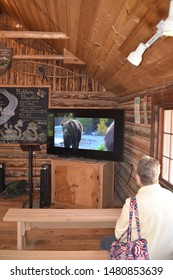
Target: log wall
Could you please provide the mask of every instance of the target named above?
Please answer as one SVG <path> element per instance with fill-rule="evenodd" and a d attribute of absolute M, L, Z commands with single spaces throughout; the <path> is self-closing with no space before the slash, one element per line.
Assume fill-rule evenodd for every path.
<path fill-rule="evenodd" d="M 115 176 L 115 190 L 124 201 L 128 196 L 136 193 L 137 189 L 135 182 L 135 173 L 134 168 L 139 160 L 142 156 L 150 153 L 151 116 L 151 97 L 147 95 L 147 110 L 148 124 L 144 124 L 143 100 L 145 95 L 141 92 L 141 102 L 140 109 L 141 123 L 139 124 L 135 123 L 134 114 L 134 96 L 130 99 L 126 100 L 121 103 L 117 103 L 116 96 L 112 93 L 107 91 L 96 82 L 95 82 L 82 70 L 74 69 L 73 72 L 74 77 L 71 78 L 72 70 L 59 70 L 63 66 L 60 64 L 49 62 L 45 63 L 47 71 L 48 81 L 43 80 L 36 70 L 39 64 L 44 62 L 32 61 L 20 61 L 14 62 L 14 66 L 2 76 L 0 78 L 0 83 L 3 85 L 35 85 L 39 86 L 46 85 L 51 85 L 50 99 L 49 102 L 50 108 L 67 107 L 74 108 L 121 108 L 125 110 L 125 153 L 124 162 L 118 164 L 117 162 Z M 0 154 L 1 162 L 5 164 L 6 182 L 23 179 L 28 180 L 28 153 L 21 150 L 19 145 L 0 145 Z M 46 163 L 50 164 L 51 158 L 55 157 L 46 154 L 46 146 L 43 144 L 41 152 L 35 152 L 33 160 L 33 179 L 34 187 L 39 187 L 40 173 L 41 165 Z M 52 72 L 57 73 L 58 69 L 60 74 L 53 76 Z M 33 49 L 31 53 L 35 53 Z"/>
<path fill-rule="evenodd" d="M 140 105 L 140 116 L 141 120 L 140 124 L 136 123 L 135 124 L 134 104 L 134 100 L 135 96 L 130 100 L 121 103 L 118 107 L 125 110 L 125 133 L 124 138 L 125 136 L 124 162 L 117 163 L 116 167 L 115 182 L 115 189 L 123 201 L 128 197 L 132 195 L 135 195 L 138 189 L 135 179 L 135 169 L 139 160 L 142 156 L 150 154 L 151 122 L 151 95 L 147 96 L 147 114 L 148 124 L 144 124 L 144 112 L 143 108 L 144 100 L 146 97 L 146 93 L 138 93 L 138 97 L 140 96 L 141 100 Z"/>
<path fill-rule="evenodd" d="M 101 108 L 105 107 L 109 108 L 113 108 L 117 105 L 112 93 L 106 92 L 106 90 L 97 84 L 92 81 L 92 86 L 93 87 L 89 88 L 88 83 L 90 84 L 91 79 L 87 75 L 83 73 L 81 77 L 81 85 L 86 84 L 80 87 L 77 92 L 75 85 L 73 90 L 69 88 L 69 83 L 64 83 L 65 78 L 58 78 L 57 76 L 50 78 L 48 83 L 42 82 L 42 77 L 37 75 L 37 78 L 34 72 L 27 75 L 22 69 L 17 72 L 12 68 L 8 71 L 2 76 L 0 76 L 0 83 L 2 86 L 5 85 L 25 85 L 29 86 L 32 85 L 40 86 L 45 85 L 50 85 L 51 89 L 49 100 L 50 108 L 56 108 L 60 107 L 67 108 L 95 108 L 99 107 Z M 29 157 L 28 152 L 21 151 L 20 145 L 14 144 L 0 144 L 0 162 L 4 164 L 5 166 L 6 183 L 17 180 L 28 180 L 28 163 Z M 46 154 L 46 145 L 42 145 L 42 152 L 35 152 L 33 162 L 33 172 L 34 186 L 39 186 L 39 182 L 40 170 L 42 164 L 50 163 L 50 159 L 55 157 Z M 30 64 L 37 64 L 37 62 L 30 62 Z M 69 72 L 67 72 L 67 81 L 68 79 Z M 83 86 L 85 89 L 83 91 Z"/>

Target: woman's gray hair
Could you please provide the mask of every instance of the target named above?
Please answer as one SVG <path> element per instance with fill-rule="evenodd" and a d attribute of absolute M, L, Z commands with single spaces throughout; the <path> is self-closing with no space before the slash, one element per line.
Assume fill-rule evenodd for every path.
<path fill-rule="evenodd" d="M 137 171 L 136 169 L 138 176 L 139 174 L 140 180 L 141 182 L 144 186 L 158 183 L 160 172 L 160 163 L 155 159 L 149 156 L 145 156 L 138 162 Z"/>

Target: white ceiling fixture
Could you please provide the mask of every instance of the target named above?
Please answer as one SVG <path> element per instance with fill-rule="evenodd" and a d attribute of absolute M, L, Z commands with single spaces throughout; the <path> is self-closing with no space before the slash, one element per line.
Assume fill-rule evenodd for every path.
<path fill-rule="evenodd" d="M 137 66 L 142 62 L 142 56 L 146 49 L 152 45 L 156 40 L 162 36 L 173 36 L 173 0 L 170 1 L 170 2 L 168 18 L 164 21 L 165 20 L 161 20 L 157 26 L 157 31 L 156 33 L 149 41 L 144 44 L 145 43 L 140 43 L 135 51 L 131 52 L 127 58 L 128 61 L 134 65 Z"/>
<path fill-rule="evenodd" d="M 164 22 L 163 31 L 163 35 L 166 36 L 173 36 L 173 0 L 170 1 L 169 12 L 168 17 Z"/>

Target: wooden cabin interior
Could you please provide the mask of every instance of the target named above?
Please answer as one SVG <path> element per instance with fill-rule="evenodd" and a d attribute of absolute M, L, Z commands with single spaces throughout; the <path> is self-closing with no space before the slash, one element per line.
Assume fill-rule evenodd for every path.
<path fill-rule="evenodd" d="M 162 166 L 160 182 L 166 188 L 173 190 L 173 35 L 163 35 L 164 23 L 168 17 L 172 1 L 168 0 L 85 0 L 0 0 L 0 88 L 15 89 L 36 87 L 38 89 L 48 88 L 48 109 L 104 109 L 108 111 L 112 109 L 123 109 L 125 114 L 124 125 L 124 157 L 122 161 L 106 162 L 81 159 L 63 159 L 47 153 L 47 142 L 43 143 L 40 150 L 34 150 L 32 161 L 32 179 L 33 187 L 32 191 L 33 207 L 37 207 L 39 199 L 40 183 L 40 173 L 42 166 L 47 164 L 51 166 L 51 208 L 74 208 L 79 210 L 83 208 L 117 208 L 122 206 L 126 198 L 136 193 L 138 189 L 135 179 L 135 168 L 139 159 L 145 155 L 150 155 L 158 159 Z M 97 250 L 100 237 L 113 233 L 113 229 L 74 229 L 68 230 L 36 230 L 28 235 L 28 249 L 63 250 L 67 248 L 83 250 L 89 249 Z M 5 177 L 5 186 L 13 182 L 25 180 L 29 185 L 30 170 L 28 150 L 22 150 L 20 143 L 4 139 L 4 123 L 0 124 L 0 161 Z M 16 249 L 16 224 L 2 221 L 4 215 L 9 207 L 18 208 L 26 206 L 30 194 L 4 199 L 2 195 L 3 187 L 1 181 L 0 206 L 1 211 L 0 230 L 0 249 Z M 136 50 L 138 46 L 142 46 L 144 51 L 136 59 L 137 53 L 132 63 L 128 59 L 129 55 Z M 4 54 L 6 49 L 10 50 L 11 55 L 9 64 L 4 60 Z M 60 201 L 58 194 L 60 181 L 63 185 L 61 189 L 62 195 Z M 1 90 L 0 95 L 0 111 L 3 111 L 2 94 Z M 60 180 L 55 175 L 60 172 Z M 10 127 L 14 130 L 18 133 L 16 128 Z M 30 238 L 32 233 L 35 239 Z"/>

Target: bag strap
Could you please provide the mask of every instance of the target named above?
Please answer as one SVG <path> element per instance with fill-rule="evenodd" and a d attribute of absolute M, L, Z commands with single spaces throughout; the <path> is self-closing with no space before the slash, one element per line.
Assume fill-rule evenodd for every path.
<path fill-rule="evenodd" d="M 138 236 L 139 240 L 141 238 L 140 227 L 139 216 L 137 203 L 135 195 L 134 197 L 130 197 L 130 201 L 129 216 L 129 225 L 126 231 L 122 234 L 118 240 L 119 242 L 126 233 L 127 235 L 127 243 L 130 243 L 131 239 L 132 220 L 133 214 L 133 209 L 135 213 L 135 216 L 136 224 Z"/>
<path fill-rule="evenodd" d="M 127 242 L 130 242 L 131 240 L 131 235 L 132 225 L 133 209 L 135 213 L 136 226 L 139 240 L 141 237 L 140 229 L 140 225 L 139 216 L 137 203 L 136 198 L 135 196 L 130 198 L 130 203 L 129 218 L 129 226 L 127 232 Z"/>
<path fill-rule="evenodd" d="M 138 207 L 136 199 L 136 197 L 132 197 L 133 201 L 134 211 L 135 213 L 136 225 L 138 236 L 138 238 L 141 238 L 140 223 L 139 218 Z"/>

